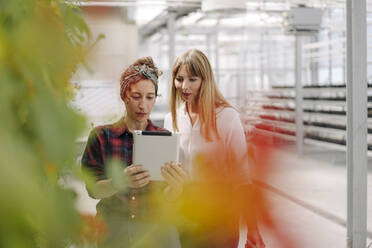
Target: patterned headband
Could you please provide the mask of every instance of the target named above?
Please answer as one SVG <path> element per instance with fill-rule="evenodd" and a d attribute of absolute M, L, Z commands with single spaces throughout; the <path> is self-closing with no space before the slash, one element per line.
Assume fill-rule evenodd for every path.
<path fill-rule="evenodd" d="M 146 77 L 147 78 L 153 81 L 157 87 L 158 82 L 158 78 L 155 72 L 151 67 L 150 69 L 147 65 L 143 65 L 139 66 L 137 65 L 133 68 L 138 72 L 126 77 L 124 80 L 128 80 L 130 78 L 139 74 L 140 73 Z"/>
<path fill-rule="evenodd" d="M 124 78 L 124 79 L 121 83 L 121 95 L 122 99 L 124 99 L 124 95 L 127 90 L 129 86 L 129 79 L 139 74 L 141 74 L 147 78 L 154 82 L 155 86 L 155 92 L 157 96 L 158 86 L 158 78 L 155 71 L 151 68 L 150 69 L 147 65 L 143 65 L 139 66 L 137 65 L 133 67 L 137 72 L 134 73 Z"/>

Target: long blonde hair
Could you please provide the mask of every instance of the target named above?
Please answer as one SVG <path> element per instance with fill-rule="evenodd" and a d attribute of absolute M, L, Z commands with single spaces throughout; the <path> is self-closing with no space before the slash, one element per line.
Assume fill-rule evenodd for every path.
<path fill-rule="evenodd" d="M 213 140 L 211 135 L 212 131 L 215 133 L 217 138 L 219 137 L 216 124 L 216 109 L 221 106 L 226 107 L 232 107 L 223 96 L 217 86 L 209 60 L 204 53 L 196 49 L 192 49 L 187 51 L 176 59 L 172 69 L 172 81 L 170 97 L 170 107 L 172 115 L 173 125 L 173 130 L 178 131 L 177 118 L 176 112 L 183 100 L 179 94 L 175 86 L 175 79 L 179 71 L 180 67 L 184 65 L 188 74 L 192 76 L 200 77 L 202 81 L 198 96 L 198 106 L 200 125 L 200 132 L 205 139 L 209 141 Z"/>

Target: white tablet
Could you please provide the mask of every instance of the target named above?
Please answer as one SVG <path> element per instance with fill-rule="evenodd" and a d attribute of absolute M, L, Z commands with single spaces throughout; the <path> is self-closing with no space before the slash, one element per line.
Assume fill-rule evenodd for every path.
<path fill-rule="evenodd" d="M 167 162 L 174 162 L 178 163 L 179 157 L 179 135 L 178 133 L 151 131 L 143 131 L 135 130 L 133 134 L 134 141 L 133 148 L 133 164 L 135 165 L 139 164 L 143 166 L 144 169 L 149 171 L 151 180 L 155 181 L 164 180 L 163 176 L 161 174 L 161 167 Z"/>

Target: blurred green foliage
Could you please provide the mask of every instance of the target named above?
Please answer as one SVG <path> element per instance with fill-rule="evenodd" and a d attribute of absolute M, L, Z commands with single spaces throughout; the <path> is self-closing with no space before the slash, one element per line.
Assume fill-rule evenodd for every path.
<path fill-rule="evenodd" d="M 49 247 L 68 247 L 69 243 L 78 244 L 82 225 L 81 219 L 75 208 L 75 193 L 60 186 L 58 179 L 64 171 L 78 172 L 75 160 L 75 141 L 84 126 L 84 120 L 67 106 L 73 91 L 69 81 L 78 64 L 84 62 L 84 49 L 90 38 L 89 30 L 76 7 L 69 6 L 64 0 L 0 0 L 0 164 L 0 247 L 12 248 Z"/>

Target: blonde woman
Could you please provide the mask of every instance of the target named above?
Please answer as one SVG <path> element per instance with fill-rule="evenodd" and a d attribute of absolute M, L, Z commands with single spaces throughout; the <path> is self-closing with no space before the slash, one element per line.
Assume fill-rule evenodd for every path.
<path fill-rule="evenodd" d="M 241 198 L 249 187 L 246 142 L 244 133 L 239 114 L 222 95 L 217 87 L 211 66 L 208 59 L 201 51 L 193 49 L 187 51 L 176 59 L 172 71 L 172 83 L 170 95 L 170 105 L 171 113 L 165 117 L 164 127 L 169 130 L 176 131 L 181 134 L 180 155 L 180 161 L 184 170 L 188 172 L 193 182 L 209 182 L 208 189 L 204 191 L 208 193 L 196 198 L 201 200 L 200 206 L 195 200 L 192 207 L 196 211 L 210 208 L 205 206 L 212 202 L 217 206 L 210 206 L 213 210 L 200 214 L 203 221 L 189 230 L 180 230 L 181 241 L 184 247 L 237 247 L 239 239 L 239 216 L 235 214 L 238 210 L 243 215 L 249 230 L 247 237 L 246 247 L 265 247 L 259 234 L 251 208 Z M 218 221 L 219 216 L 205 217 L 211 214 L 229 216 L 229 226 L 225 220 Z M 203 191 L 200 187 L 194 192 L 198 192 Z M 218 201 L 213 195 L 219 195 Z M 214 224 L 206 223 L 205 219 Z M 246 206 L 235 206 L 238 204 Z"/>

